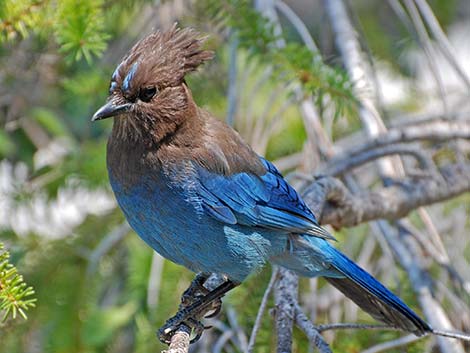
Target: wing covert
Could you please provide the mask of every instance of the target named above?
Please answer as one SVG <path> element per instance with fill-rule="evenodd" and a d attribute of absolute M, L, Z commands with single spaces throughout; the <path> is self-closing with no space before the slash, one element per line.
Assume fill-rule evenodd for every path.
<path fill-rule="evenodd" d="M 227 224 L 240 224 L 288 231 L 294 233 L 300 233 L 328 239 L 335 239 L 327 231 L 320 227 L 314 215 L 295 191 L 285 180 L 273 164 L 260 157 L 262 162 L 266 169 L 266 173 L 261 176 L 243 172 L 228 176 L 212 173 L 201 167 L 196 167 L 200 184 L 197 191 L 203 210 L 216 219 Z"/>

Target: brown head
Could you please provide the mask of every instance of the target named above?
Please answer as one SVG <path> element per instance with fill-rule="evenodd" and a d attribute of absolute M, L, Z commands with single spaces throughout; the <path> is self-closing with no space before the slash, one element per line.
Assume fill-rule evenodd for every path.
<path fill-rule="evenodd" d="M 140 137 L 150 137 L 154 142 L 158 142 L 174 132 L 184 123 L 190 109 L 194 109 L 191 95 L 184 81 L 185 75 L 189 72 L 196 70 L 203 62 L 212 58 L 213 52 L 200 49 L 204 39 L 192 29 L 180 29 L 173 25 L 173 28 L 165 32 L 158 31 L 149 35 L 137 43 L 123 59 L 112 75 L 107 103 L 94 114 L 92 121 L 115 117 L 115 132 L 122 137 L 134 140 Z"/>

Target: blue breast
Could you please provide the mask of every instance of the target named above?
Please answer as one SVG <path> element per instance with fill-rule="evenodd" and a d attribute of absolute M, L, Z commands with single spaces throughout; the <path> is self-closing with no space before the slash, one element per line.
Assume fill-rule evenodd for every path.
<path fill-rule="evenodd" d="M 287 235 L 281 232 L 240 225 L 230 225 L 217 220 L 203 212 L 200 201 L 191 191 L 192 187 L 198 181 L 187 175 L 177 182 L 162 174 L 142 177 L 131 186 L 123 186 L 110 174 L 110 181 L 119 205 L 123 211 L 130 225 L 143 240 L 155 250 L 167 259 L 184 266 L 195 272 L 213 272 L 223 274 L 236 281 L 241 281 L 252 272 L 262 267 L 269 258 L 284 251 L 287 243 Z"/>

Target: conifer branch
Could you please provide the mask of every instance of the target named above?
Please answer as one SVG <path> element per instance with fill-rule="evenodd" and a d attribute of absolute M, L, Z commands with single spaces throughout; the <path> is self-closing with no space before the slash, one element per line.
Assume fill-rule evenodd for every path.
<path fill-rule="evenodd" d="M 23 281 L 23 277 L 18 273 L 16 267 L 9 262 L 10 255 L 8 251 L 4 250 L 4 245 L 0 242 L 0 305 L 1 321 L 3 322 L 7 320 L 9 316 L 14 320 L 18 314 L 25 319 L 27 319 L 26 311 L 35 306 L 36 298 L 32 297 L 34 293 L 34 289 Z"/>

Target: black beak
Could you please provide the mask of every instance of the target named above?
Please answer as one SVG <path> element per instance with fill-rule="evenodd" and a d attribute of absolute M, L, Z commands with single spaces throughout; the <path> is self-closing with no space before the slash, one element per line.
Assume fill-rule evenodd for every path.
<path fill-rule="evenodd" d="M 118 105 L 112 100 L 110 100 L 104 105 L 96 111 L 91 120 L 91 121 L 95 121 L 104 119 L 115 116 L 121 113 L 129 111 L 131 107 L 131 103 L 127 103 L 119 105 Z"/>

